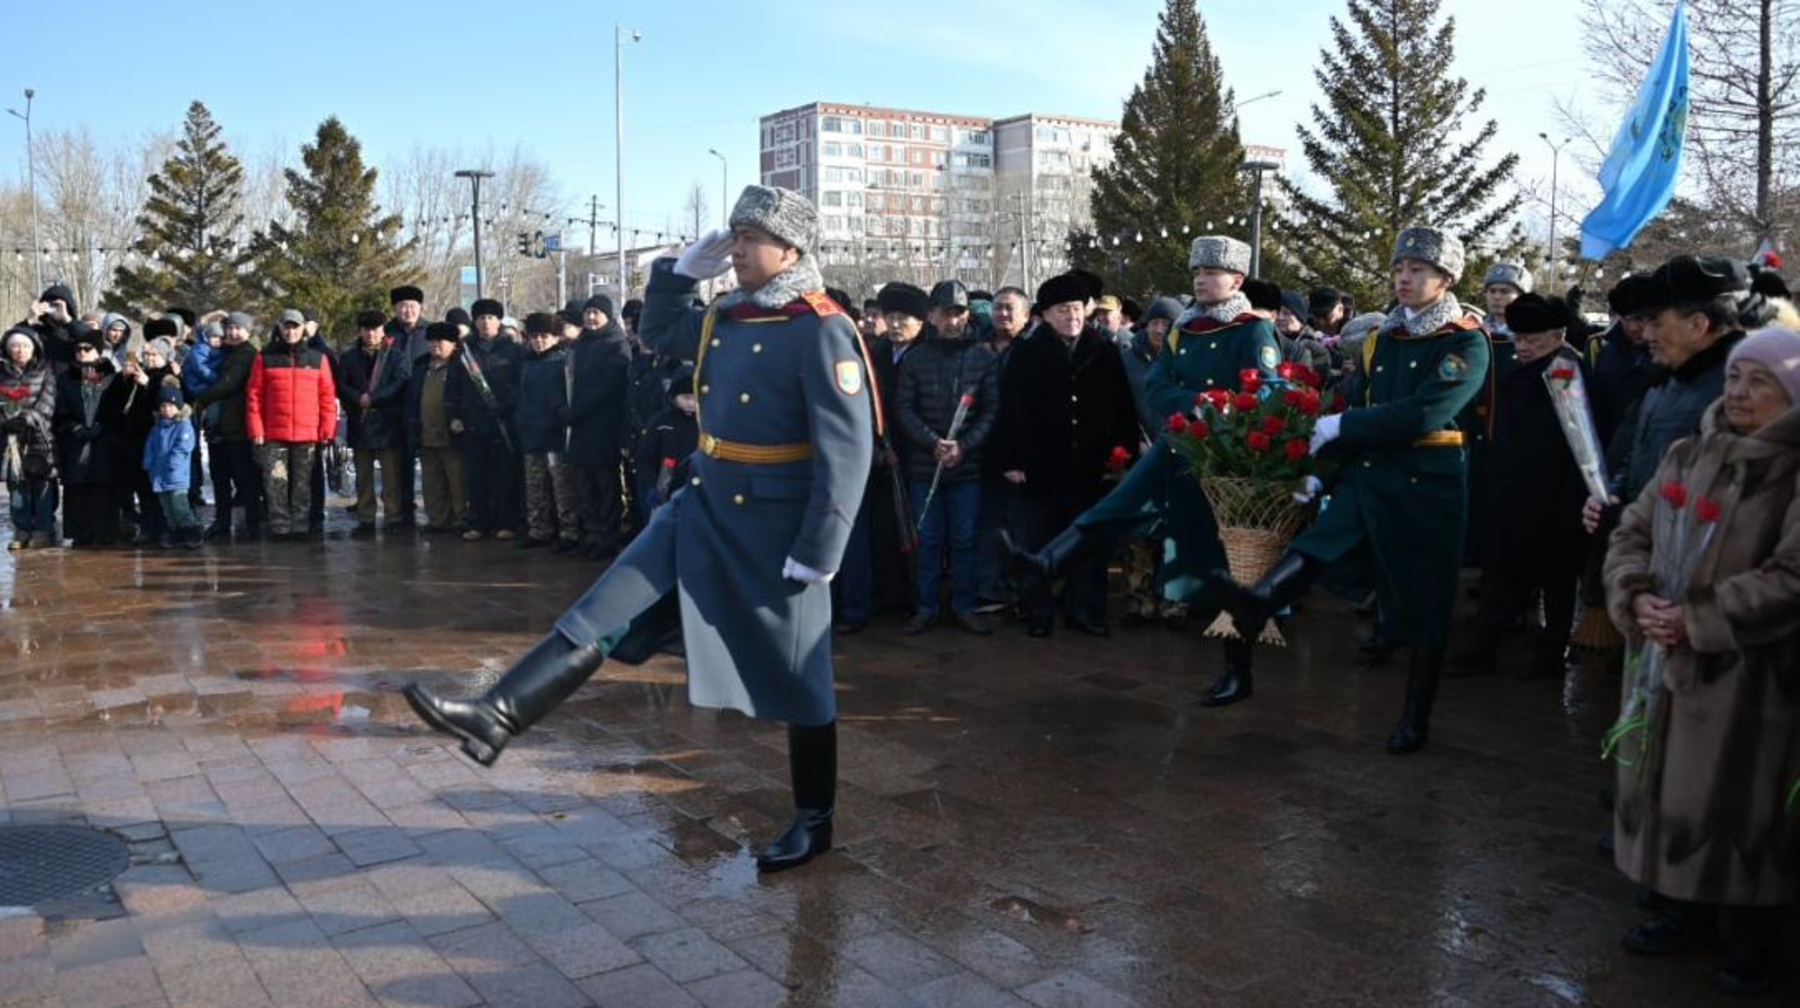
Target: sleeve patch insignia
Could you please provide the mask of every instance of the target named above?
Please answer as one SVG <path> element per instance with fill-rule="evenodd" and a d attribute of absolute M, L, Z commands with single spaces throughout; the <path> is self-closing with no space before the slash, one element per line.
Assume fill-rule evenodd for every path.
<path fill-rule="evenodd" d="M 1440 378 L 1446 381 L 1459 381 L 1467 374 L 1469 366 L 1466 360 L 1457 353 L 1450 353 L 1443 358 L 1438 369 Z"/>
<path fill-rule="evenodd" d="M 1265 370 L 1274 370 L 1280 364 L 1280 357 L 1278 349 L 1272 345 L 1264 345 L 1260 351 L 1260 363 Z"/>
<path fill-rule="evenodd" d="M 863 370 L 861 362 L 856 360 L 840 360 L 835 363 L 834 371 L 836 385 L 843 394 L 852 396 L 860 394 L 863 386 Z"/>

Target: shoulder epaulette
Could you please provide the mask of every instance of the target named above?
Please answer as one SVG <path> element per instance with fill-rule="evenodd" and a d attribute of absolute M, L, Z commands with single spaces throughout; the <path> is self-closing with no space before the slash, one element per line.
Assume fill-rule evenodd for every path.
<path fill-rule="evenodd" d="M 801 297 L 817 316 L 824 317 L 843 314 L 842 310 L 838 305 L 826 292 L 820 290 L 802 291 Z"/>

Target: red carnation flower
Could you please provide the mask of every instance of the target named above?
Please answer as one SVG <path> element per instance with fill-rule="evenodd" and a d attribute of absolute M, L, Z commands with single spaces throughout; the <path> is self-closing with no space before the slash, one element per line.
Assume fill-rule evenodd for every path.
<path fill-rule="evenodd" d="M 1295 438 L 1287 440 L 1284 444 L 1285 455 L 1290 462 L 1297 462 L 1308 455 L 1309 449 L 1308 442 L 1303 439 Z"/>
<path fill-rule="evenodd" d="M 1715 522 L 1720 518 L 1722 511 L 1722 506 L 1716 501 L 1702 495 L 1696 499 L 1694 514 L 1697 522 L 1701 524 L 1709 524 Z"/>
<path fill-rule="evenodd" d="M 1685 506 L 1687 499 L 1687 489 L 1681 482 L 1672 481 L 1662 485 L 1659 491 L 1660 496 L 1674 508 L 1679 511 Z"/>
<path fill-rule="evenodd" d="M 1233 398 L 1233 404 L 1239 411 L 1248 411 L 1255 410 L 1258 405 L 1258 397 L 1252 393 L 1246 392 L 1240 392 Z"/>
<path fill-rule="evenodd" d="M 1285 361 L 1277 365 L 1276 372 L 1279 377 L 1285 380 L 1291 381 L 1295 379 L 1298 365 L 1293 362 Z"/>
<path fill-rule="evenodd" d="M 1188 425 L 1188 433 L 1193 437 L 1197 439 L 1203 439 L 1210 435 L 1210 428 L 1209 424 L 1202 420 L 1196 420 Z"/>
<path fill-rule="evenodd" d="M 1239 386 L 1243 391 L 1252 392 L 1260 388 L 1263 381 L 1262 373 L 1255 369 L 1244 369 L 1239 372 Z"/>
<path fill-rule="evenodd" d="M 1182 433 L 1188 429 L 1189 423 L 1186 417 L 1179 413 L 1171 415 L 1167 420 L 1166 424 L 1167 430 L 1173 433 L 1178 434 Z"/>
<path fill-rule="evenodd" d="M 1272 444 L 1269 436 L 1259 431 L 1250 431 L 1246 437 L 1247 446 L 1252 450 L 1260 452 L 1268 450 Z"/>
<path fill-rule="evenodd" d="M 1264 433 L 1271 435 L 1280 433 L 1286 426 L 1286 419 L 1279 415 L 1272 415 L 1264 418 L 1261 424 L 1261 428 Z"/>
<path fill-rule="evenodd" d="M 1575 376 L 1575 371 L 1571 368 L 1564 367 L 1552 370 L 1548 377 L 1552 379 L 1566 381 L 1572 381 Z"/>
<path fill-rule="evenodd" d="M 1214 409 L 1222 412 L 1230 405 L 1232 398 L 1232 393 L 1222 390 L 1211 390 L 1201 394 Z"/>

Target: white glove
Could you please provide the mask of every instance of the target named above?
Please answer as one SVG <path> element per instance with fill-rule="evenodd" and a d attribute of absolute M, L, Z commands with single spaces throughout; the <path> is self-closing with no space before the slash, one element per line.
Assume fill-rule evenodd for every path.
<path fill-rule="evenodd" d="M 703 235 L 681 253 L 673 268 L 674 272 L 695 280 L 708 280 L 721 275 L 730 268 L 730 256 L 733 238 L 729 230 L 713 229 Z"/>
<path fill-rule="evenodd" d="M 800 563 L 790 557 L 785 560 L 782 577 L 805 583 L 831 582 L 836 572 L 825 572 L 816 570 Z"/>
<path fill-rule="evenodd" d="M 1309 453 L 1316 455 L 1326 445 L 1340 436 L 1341 414 L 1333 414 L 1322 417 L 1318 420 L 1309 442 Z"/>
<path fill-rule="evenodd" d="M 1318 496 L 1323 487 L 1322 481 L 1317 476 L 1307 475 L 1301 481 L 1299 487 L 1291 496 L 1294 502 L 1303 505 L 1309 503 Z"/>

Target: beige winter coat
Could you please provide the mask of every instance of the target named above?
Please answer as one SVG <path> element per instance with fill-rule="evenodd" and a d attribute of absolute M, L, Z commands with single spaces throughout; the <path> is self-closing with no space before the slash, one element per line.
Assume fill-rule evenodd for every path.
<path fill-rule="evenodd" d="M 1722 505 L 1718 526 L 1699 555 L 1683 598 L 1688 644 L 1667 655 L 1662 670 L 1663 694 L 1648 732 L 1648 755 L 1631 745 L 1638 766 L 1621 766 L 1615 818 L 1617 864 L 1631 879 L 1673 898 L 1717 905 L 1770 905 L 1794 902 L 1800 870 L 1800 809 L 1790 815 L 1784 804 L 1800 775 L 1800 503 L 1800 408 L 1791 409 L 1752 435 L 1736 435 L 1726 426 L 1720 402 L 1705 413 L 1701 435 L 1674 444 L 1643 494 L 1626 509 L 1611 542 L 1604 570 L 1610 614 L 1633 647 L 1641 643 L 1631 602 L 1641 592 L 1659 592 L 1654 572 L 1658 552 L 1672 549 L 1674 526 L 1659 498 L 1660 487 L 1675 480 L 1687 487 L 1689 513 L 1700 494 Z M 1628 665 L 1626 696 L 1633 685 Z"/>

